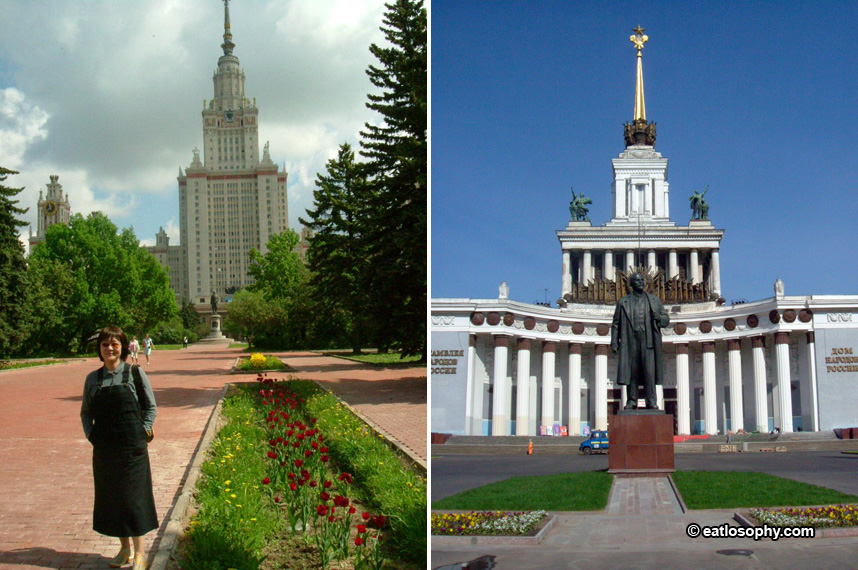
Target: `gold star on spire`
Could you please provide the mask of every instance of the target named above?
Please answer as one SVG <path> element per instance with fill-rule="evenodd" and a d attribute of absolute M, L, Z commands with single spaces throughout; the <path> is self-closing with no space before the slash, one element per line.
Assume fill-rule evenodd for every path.
<path fill-rule="evenodd" d="M 646 30 L 639 25 L 636 29 L 632 29 L 635 33 L 635 35 L 630 36 L 630 41 L 634 43 L 639 55 L 645 44 L 648 40 L 648 36 L 647 36 L 642 33 Z"/>

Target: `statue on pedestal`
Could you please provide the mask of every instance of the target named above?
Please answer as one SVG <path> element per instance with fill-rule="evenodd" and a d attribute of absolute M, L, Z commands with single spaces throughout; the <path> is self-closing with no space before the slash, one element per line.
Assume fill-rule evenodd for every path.
<path fill-rule="evenodd" d="M 631 292 L 618 301 L 614 314 L 611 330 L 611 351 L 618 355 L 617 374 L 617 385 L 628 385 L 628 399 L 623 409 L 636 409 L 640 384 L 644 385 L 646 404 L 646 409 L 658 409 L 656 391 L 656 386 L 663 383 L 664 371 L 661 330 L 669 324 L 670 319 L 662 303 L 657 296 L 644 292 L 645 277 L 637 271 L 629 279 Z"/>
<path fill-rule="evenodd" d="M 589 222 L 587 215 L 589 211 L 587 205 L 592 204 L 592 200 L 584 195 L 583 193 L 579 196 L 575 193 L 573 188 L 570 187 L 574 199 L 570 202 L 569 207 L 570 212 L 573 221 L 585 221 Z"/>
<path fill-rule="evenodd" d="M 211 307 L 213 316 L 218 314 L 218 303 L 219 299 L 216 293 L 212 292 L 210 299 Z"/>
<path fill-rule="evenodd" d="M 709 220 L 708 215 L 709 206 L 704 199 L 705 194 L 708 192 L 708 184 L 702 195 L 697 189 L 689 199 L 690 201 L 690 207 L 692 210 L 692 220 Z"/>

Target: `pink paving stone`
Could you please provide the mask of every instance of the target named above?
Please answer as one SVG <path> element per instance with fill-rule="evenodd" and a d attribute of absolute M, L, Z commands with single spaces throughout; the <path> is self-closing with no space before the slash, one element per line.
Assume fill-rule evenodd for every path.
<path fill-rule="evenodd" d="M 0 570 L 32 570 L 104 567 L 118 548 L 118 540 L 101 536 L 91 530 L 92 489 L 91 446 L 83 437 L 79 416 L 84 376 L 101 365 L 95 357 L 53 366 L 0 372 L 0 399 L 5 406 L 0 418 L 0 487 L 5 491 L 0 507 Z M 163 523 L 184 480 L 188 466 L 225 383 L 251 379 L 246 376 L 227 375 L 240 350 L 218 345 L 192 345 L 188 350 L 154 351 L 150 366 L 144 367 L 153 385 L 159 412 L 150 454 L 157 511 Z M 284 353 L 286 361 L 299 371 L 296 376 L 320 381 L 402 445 L 426 461 L 427 451 L 426 370 L 420 367 L 376 371 L 354 363 L 310 353 Z M 146 550 L 156 544 L 163 532 L 163 528 L 146 536 Z"/>

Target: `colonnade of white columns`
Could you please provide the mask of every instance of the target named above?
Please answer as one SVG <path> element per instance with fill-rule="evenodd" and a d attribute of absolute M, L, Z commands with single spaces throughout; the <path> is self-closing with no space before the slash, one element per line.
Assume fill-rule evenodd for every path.
<path fill-rule="evenodd" d="M 570 250 L 564 249 L 562 253 L 562 277 L 561 284 L 563 295 L 571 291 L 573 283 L 581 283 L 586 284 L 590 280 L 595 278 L 596 273 L 593 263 L 595 253 L 602 253 L 602 274 L 605 279 L 616 279 L 617 270 L 627 271 L 629 267 L 638 266 L 641 261 L 650 269 L 658 269 L 658 252 L 655 248 L 646 250 L 646 260 L 636 260 L 637 250 L 625 250 L 625 263 L 620 267 L 615 266 L 615 257 L 614 250 L 609 249 L 596 251 L 589 249 L 582 250 L 577 274 L 572 274 L 572 260 Z M 687 255 L 688 262 L 687 279 L 693 283 L 699 283 L 703 281 L 703 276 L 700 269 L 700 262 L 701 252 L 697 249 L 691 249 L 681 252 L 676 249 L 668 249 L 667 254 L 667 265 L 664 269 L 668 279 L 679 275 L 678 255 Z M 710 249 L 710 283 L 711 291 L 720 296 L 721 292 L 720 271 L 720 258 L 718 249 Z"/>
<path fill-rule="evenodd" d="M 510 435 L 510 421 L 515 419 L 515 435 L 535 435 L 532 400 L 531 351 L 534 340 L 503 335 L 493 335 L 493 386 L 491 435 Z M 793 432 L 792 390 L 789 357 L 789 333 L 777 331 L 774 335 L 774 406 L 775 426 L 783 432 Z M 754 430 L 764 432 L 769 430 L 765 343 L 765 336 L 751 337 L 752 370 Z M 740 339 L 728 339 L 727 346 L 730 430 L 745 429 L 741 345 Z M 702 354 L 703 403 L 701 413 L 707 435 L 718 433 L 715 343 L 710 340 L 699 343 Z M 691 380 L 689 370 L 689 343 L 675 343 L 677 430 L 679 434 L 691 434 Z M 594 346 L 592 398 L 594 429 L 608 429 L 608 344 L 602 343 Z M 555 387 L 557 342 L 542 340 L 542 374 L 541 411 L 538 425 L 551 426 L 555 424 Z M 568 400 L 568 421 L 571 434 L 577 434 L 582 418 L 580 395 L 582 387 L 582 343 L 568 343 L 568 350 Z M 474 381 L 476 335 L 471 335 L 468 351 L 468 390 L 465 404 L 470 434 L 481 434 L 483 408 L 483 386 Z M 804 397 L 812 408 L 810 429 L 817 430 L 814 354 L 814 337 L 812 332 L 807 332 L 805 348 L 812 377 L 802 381 L 801 389 L 810 391 Z M 517 341 L 517 402 L 515 410 L 510 410 L 512 389 L 507 372 L 510 344 Z M 663 390 L 659 403 L 663 407 Z"/>

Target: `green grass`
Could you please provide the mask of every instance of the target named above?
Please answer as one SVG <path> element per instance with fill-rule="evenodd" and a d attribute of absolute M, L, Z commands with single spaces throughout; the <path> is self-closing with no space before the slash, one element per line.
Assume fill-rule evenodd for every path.
<path fill-rule="evenodd" d="M 7 361 L 0 361 L 0 371 L 5 370 L 10 370 L 26 368 L 38 366 L 58 364 L 65 362 L 65 360 L 43 359 L 37 360 L 29 360 Z"/>
<path fill-rule="evenodd" d="M 375 366 L 411 366 L 419 364 L 421 361 L 421 355 L 413 355 L 402 357 L 400 352 L 390 352 L 386 353 L 366 352 L 356 355 L 349 351 L 331 351 L 325 353 L 330 355 L 358 362 Z"/>
<path fill-rule="evenodd" d="M 858 502 L 857 497 L 822 487 L 794 481 L 763 473 L 749 472 L 711 472 L 689 471 L 673 473 L 672 477 L 686 505 L 691 509 L 718 509 L 820 505 Z"/>
<path fill-rule="evenodd" d="M 249 348 L 249 344 L 245 342 L 234 342 L 229 344 L 228 348 L 238 348 L 245 349 L 245 350 Z"/>
<path fill-rule="evenodd" d="M 600 510 L 606 507 L 613 476 L 601 471 L 595 472 L 571 473 L 545 476 L 516 477 L 463 492 L 432 503 L 433 509 L 454 510 L 536 510 L 559 511 L 589 511 Z"/>

